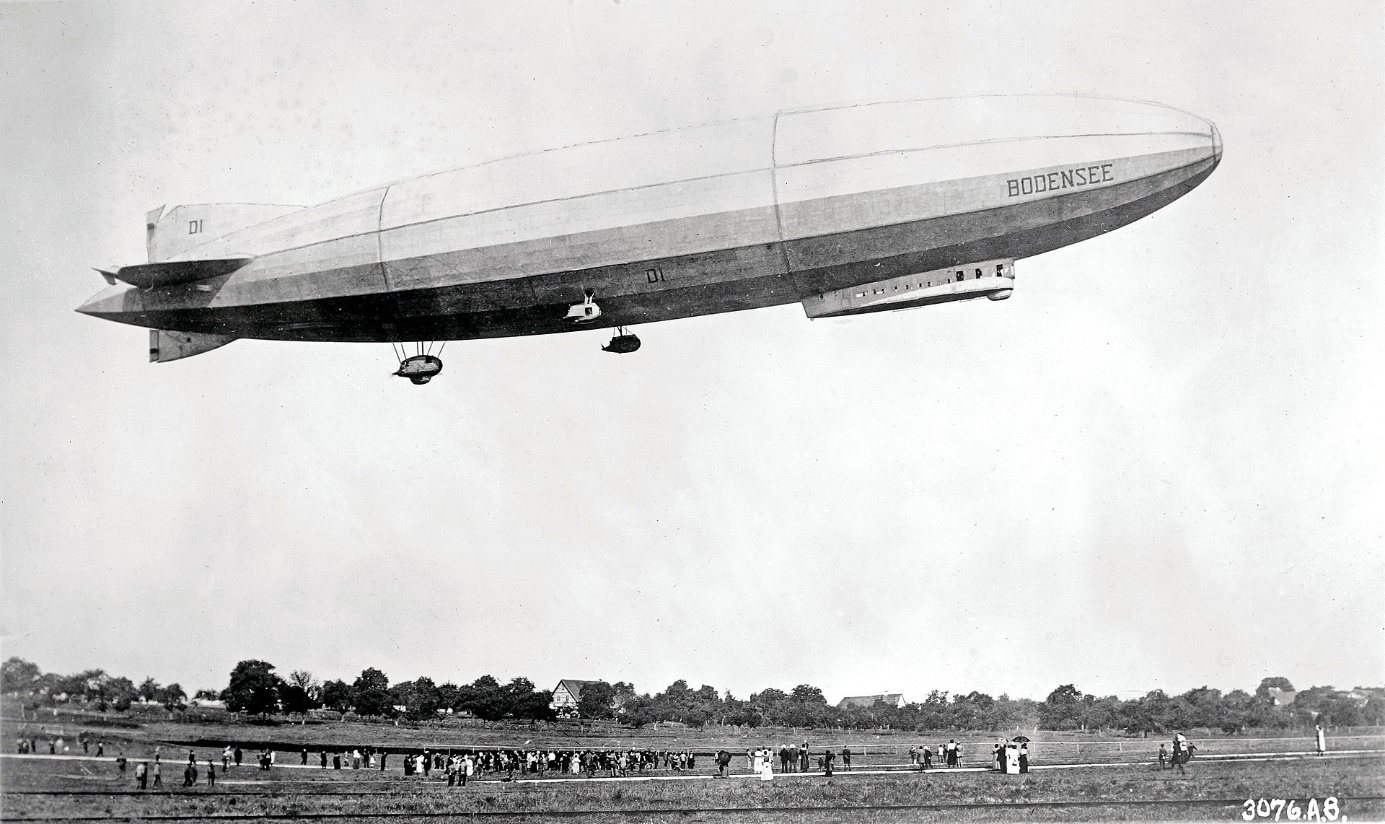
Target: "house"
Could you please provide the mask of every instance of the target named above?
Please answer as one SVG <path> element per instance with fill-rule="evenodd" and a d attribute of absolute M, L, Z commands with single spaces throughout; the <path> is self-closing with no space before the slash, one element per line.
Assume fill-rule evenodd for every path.
<path fill-rule="evenodd" d="M 897 709 L 903 707 L 905 703 L 902 694 L 894 693 L 844 697 L 837 705 L 837 709 L 846 709 L 851 707 L 870 708 L 881 702 Z"/>
<path fill-rule="evenodd" d="M 1285 690 L 1275 687 L 1270 687 L 1267 691 L 1273 706 L 1287 706 L 1292 704 L 1297 694 L 1296 691 Z"/>
<path fill-rule="evenodd" d="M 549 706 L 554 710 L 559 717 L 578 717 L 577 707 L 582 690 L 587 684 L 598 683 L 594 680 L 562 679 L 553 690 L 553 696 Z"/>

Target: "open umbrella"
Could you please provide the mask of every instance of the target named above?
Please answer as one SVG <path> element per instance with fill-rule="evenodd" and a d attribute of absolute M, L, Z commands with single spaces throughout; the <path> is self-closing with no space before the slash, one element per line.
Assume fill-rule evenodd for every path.
<path fill-rule="evenodd" d="M 1023 735 L 1013 737 L 1012 741 L 1018 743 L 1027 743 L 1031 741 L 1031 739 Z"/>

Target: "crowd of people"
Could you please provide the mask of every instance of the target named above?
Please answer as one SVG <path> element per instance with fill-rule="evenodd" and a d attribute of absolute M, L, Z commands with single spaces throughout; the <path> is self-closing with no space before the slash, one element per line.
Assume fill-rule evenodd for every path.
<path fill-rule="evenodd" d="M 695 769 L 697 756 L 690 750 L 620 749 L 453 749 L 398 754 L 404 775 L 430 776 L 434 771 L 447 774 L 463 784 L 465 776 L 502 774 L 512 781 L 516 776 L 583 775 L 594 777 L 598 774 L 613 777 L 644 773 L 649 770 L 661 768 L 677 772 Z M 320 750 L 316 756 L 320 769 L 387 769 L 390 756 L 389 750 L 365 747 L 339 751 Z M 300 752 L 300 763 L 307 766 L 310 757 L 307 748 Z"/>
<path fill-rule="evenodd" d="M 960 765 L 963 754 L 963 744 L 951 738 L 946 744 L 936 744 L 936 758 L 938 765 L 943 767 L 954 768 Z M 909 753 L 911 767 L 922 770 L 932 769 L 934 765 L 934 749 L 926 745 L 910 746 Z"/>
<path fill-rule="evenodd" d="M 46 748 L 49 755 L 68 754 L 72 753 L 72 741 L 66 738 L 61 730 L 51 732 L 45 727 L 40 727 L 37 734 L 30 729 L 21 732 L 16 741 L 16 752 L 20 754 L 41 754 L 40 741 Z M 103 739 L 93 738 L 80 732 L 75 739 L 76 745 L 80 746 L 84 755 L 90 755 L 94 746 L 96 757 L 104 757 L 105 743 Z"/>
<path fill-rule="evenodd" d="M 503 781 L 535 777 L 582 776 L 625 777 L 662 769 L 676 773 L 695 770 L 698 756 L 691 750 L 626 749 L 488 748 L 449 748 L 396 753 L 404 776 L 445 777 L 449 786 L 465 786 L 473 776 L 499 777 Z M 749 749 L 745 753 L 747 769 L 767 781 L 773 774 L 776 759 L 780 773 L 807 773 L 814 765 L 817 771 L 831 777 L 839 757 L 844 770 L 851 770 L 853 754 L 849 747 L 821 749 L 815 760 L 807 742 Z M 320 769 L 387 770 L 391 754 L 386 748 L 316 749 L 316 763 Z M 949 769 L 962 765 L 963 745 L 953 738 L 944 744 L 910 746 L 910 767 L 924 772 L 936 765 Z M 1001 738 L 993 745 L 991 767 L 1000 772 L 1030 772 L 1029 740 L 1021 736 L 1012 741 Z M 1158 754 L 1158 767 L 1186 773 L 1185 766 L 1197 748 L 1181 732 L 1174 735 L 1170 746 L 1161 743 Z M 39 753 L 41 739 L 49 754 L 71 753 L 72 745 L 60 732 L 51 734 L 42 729 L 43 738 L 29 732 L 16 739 L 18 754 Z M 201 770 L 196 750 L 189 750 L 183 773 L 183 787 L 195 787 L 204 776 L 207 786 L 215 786 L 219 766 L 213 758 L 206 758 Z M 162 746 L 155 746 L 152 759 L 139 761 L 133 770 L 138 789 L 162 788 Z M 221 774 L 244 764 L 246 754 L 239 745 L 226 745 L 219 754 Z M 104 757 L 106 741 L 79 734 L 75 740 L 84 753 Z M 260 771 L 274 768 L 279 754 L 271 747 L 261 747 L 254 757 Z M 718 777 L 727 777 L 733 757 L 723 748 L 713 756 Z M 131 762 L 119 751 L 114 762 L 121 777 L 125 776 Z M 308 748 L 300 748 L 299 766 L 309 766 L 311 755 Z M 1318 755 L 1326 751 L 1325 738 L 1319 726 L 1316 741 Z"/>

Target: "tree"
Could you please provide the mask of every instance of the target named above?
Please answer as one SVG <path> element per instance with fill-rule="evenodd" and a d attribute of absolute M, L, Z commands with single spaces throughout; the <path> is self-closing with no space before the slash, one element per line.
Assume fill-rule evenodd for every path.
<path fill-rule="evenodd" d="M 130 679 L 124 677 L 108 678 L 102 683 L 99 703 L 104 704 L 109 701 L 110 707 L 120 712 L 127 711 L 137 697 L 137 688 Z"/>
<path fill-rule="evenodd" d="M 1046 728 L 1054 730 L 1074 728 L 1081 724 L 1084 694 L 1072 684 L 1060 686 L 1051 692 L 1039 708 L 1040 723 Z"/>
<path fill-rule="evenodd" d="M 194 700 L 196 701 L 219 700 L 220 694 L 218 691 L 210 689 L 197 689 L 194 695 Z"/>
<path fill-rule="evenodd" d="M 1211 728 L 1220 728 L 1226 720 L 1227 713 L 1220 690 L 1204 686 L 1189 691 L 1182 696 L 1192 708 L 1191 726 Z"/>
<path fill-rule="evenodd" d="M 753 694 L 748 699 L 750 706 L 756 717 L 756 725 L 772 725 L 781 723 L 786 704 L 791 700 L 789 695 L 776 688 L 767 688 L 759 693 Z"/>
<path fill-rule="evenodd" d="M 593 719 L 608 719 L 615 717 L 615 703 L 616 693 L 612 685 L 603 681 L 595 681 L 582 687 L 577 706 L 579 717 Z"/>
<path fill-rule="evenodd" d="M 0 691 L 7 693 L 27 693 L 33 691 L 42 674 L 40 668 L 31 662 L 17 657 L 11 657 L 0 664 Z"/>
<path fill-rule="evenodd" d="M 451 709 L 455 710 L 461 697 L 460 688 L 456 685 L 449 682 L 438 686 L 437 691 L 438 700 L 440 708 Z"/>
<path fill-rule="evenodd" d="M 402 682 L 390 688 L 390 699 L 393 706 L 403 706 L 405 715 L 409 720 L 417 721 L 435 717 L 440 704 L 438 690 L 431 678 L 425 676 L 411 682 Z"/>
<path fill-rule="evenodd" d="M 537 720 L 550 720 L 556 716 L 550 706 L 552 699 L 552 691 L 536 691 L 532 682 L 528 678 L 516 677 L 505 688 L 505 698 L 507 706 L 507 714 L 517 718 Z"/>
<path fill-rule="evenodd" d="M 157 681 L 152 676 L 148 676 L 137 688 L 138 697 L 146 703 L 152 703 L 158 700 L 161 688 Z"/>
<path fill-rule="evenodd" d="M 1169 700 L 1164 691 L 1155 689 L 1136 701 L 1127 702 L 1122 708 L 1121 714 L 1127 731 L 1139 733 L 1162 732 L 1168 728 Z"/>
<path fill-rule="evenodd" d="M 387 676 L 376 668 L 366 668 L 353 684 L 354 703 L 357 713 L 369 716 L 394 716 L 393 704 L 389 694 L 389 685 Z"/>
<path fill-rule="evenodd" d="M 156 700 L 171 712 L 177 710 L 181 710 L 185 708 L 186 694 L 182 687 L 177 683 L 173 683 L 159 690 Z"/>
<path fill-rule="evenodd" d="M 612 685 L 614 696 L 613 702 L 615 707 L 618 711 L 628 702 L 636 698 L 637 693 L 633 684 L 625 682 L 617 682 Z"/>
<path fill-rule="evenodd" d="M 354 688 L 342 680 L 336 679 L 322 684 L 321 701 L 323 705 L 335 711 L 343 713 L 348 711 L 354 706 L 355 698 Z"/>
<path fill-rule="evenodd" d="M 271 714 L 277 709 L 281 680 L 274 672 L 274 666 L 264 661 L 251 659 L 239 662 L 231 673 L 228 687 L 222 692 L 222 698 L 230 711 L 256 714 Z"/>
<path fill-rule="evenodd" d="M 473 713 L 476 717 L 486 720 L 497 720 L 504 717 L 509 708 L 504 693 L 504 689 L 495 678 L 489 675 L 482 675 L 471 684 L 458 688 L 459 708 Z"/>
<path fill-rule="evenodd" d="M 294 670 L 287 680 L 288 684 L 301 688 L 309 697 L 311 701 L 316 702 L 320 697 L 321 687 L 319 683 L 313 676 L 311 672 L 300 670 Z"/>

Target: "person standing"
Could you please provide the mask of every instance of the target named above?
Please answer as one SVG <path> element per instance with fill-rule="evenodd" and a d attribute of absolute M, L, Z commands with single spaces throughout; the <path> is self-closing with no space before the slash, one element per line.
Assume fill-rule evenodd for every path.
<path fill-rule="evenodd" d="M 1018 759 L 1019 772 L 1026 775 L 1029 771 L 1029 758 L 1027 746 L 1028 742 L 1022 741 L 1019 748 Z"/>
<path fill-rule="evenodd" d="M 207 782 L 209 787 L 214 787 L 216 779 L 216 770 L 214 761 L 210 757 L 207 761 Z"/>
<path fill-rule="evenodd" d="M 138 789 L 143 790 L 147 789 L 148 771 L 147 762 L 140 762 L 135 769 L 135 778 L 137 783 Z M 123 764 L 122 769 L 123 772 Z"/>
<path fill-rule="evenodd" d="M 241 748 L 238 746 L 236 746 L 233 753 L 234 757 L 234 762 L 236 767 L 240 767 L 242 763 L 243 754 Z"/>
<path fill-rule="evenodd" d="M 300 756 L 301 760 L 300 762 L 302 766 L 306 766 L 308 763 L 308 751 L 306 747 L 302 748 Z"/>
<path fill-rule="evenodd" d="M 1162 771 L 1166 769 L 1166 765 L 1168 753 L 1166 744 L 1161 743 L 1159 748 L 1158 757 L 1159 766 Z"/>
<path fill-rule="evenodd" d="M 1325 731 L 1321 723 L 1315 724 L 1315 741 L 1316 753 L 1319 757 L 1325 755 L 1326 750 Z"/>
<path fill-rule="evenodd" d="M 802 743 L 800 750 L 800 759 L 799 772 L 809 772 L 809 763 L 810 757 L 807 739 L 805 739 Z"/>
<path fill-rule="evenodd" d="M 921 748 L 922 763 L 921 769 L 926 771 L 931 768 L 932 762 L 932 749 L 926 745 Z"/>
<path fill-rule="evenodd" d="M 231 748 L 228 744 L 223 750 L 222 755 L 222 770 L 224 774 L 229 768 L 232 752 Z"/>
<path fill-rule="evenodd" d="M 829 747 L 825 752 L 823 758 L 823 764 L 826 777 L 831 777 L 833 773 L 833 763 L 835 759 L 835 754 Z"/>
<path fill-rule="evenodd" d="M 324 749 L 319 752 L 320 769 L 326 770 L 327 766 L 327 753 L 325 749 Z"/>
<path fill-rule="evenodd" d="M 157 788 L 162 786 L 161 777 L 161 763 L 157 758 L 158 753 L 156 751 L 156 759 L 153 764 L 152 768 L 153 776 L 153 787 Z"/>
<path fill-rule="evenodd" d="M 98 740 L 97 744 L 96 757 L 103 757 L 104 751 L 104 740 Z"/>
<path fill-rule="evenodd" d="M 842 755 L 843 765 L 846 770 L 851 771 L 852 768 L 851 761 L 852 754 L 850 748 L 844 747 L 842 751 Z"/>
<path fill-rule="evenodd" d="M 716 759 L 716 763 L 718 767 L 718 777 L 722 778 L 726 778 L 728 773 L 729 764 L 731 760 L 731 754 L 727 751 L 722 749 L 717 752 Z"/>

